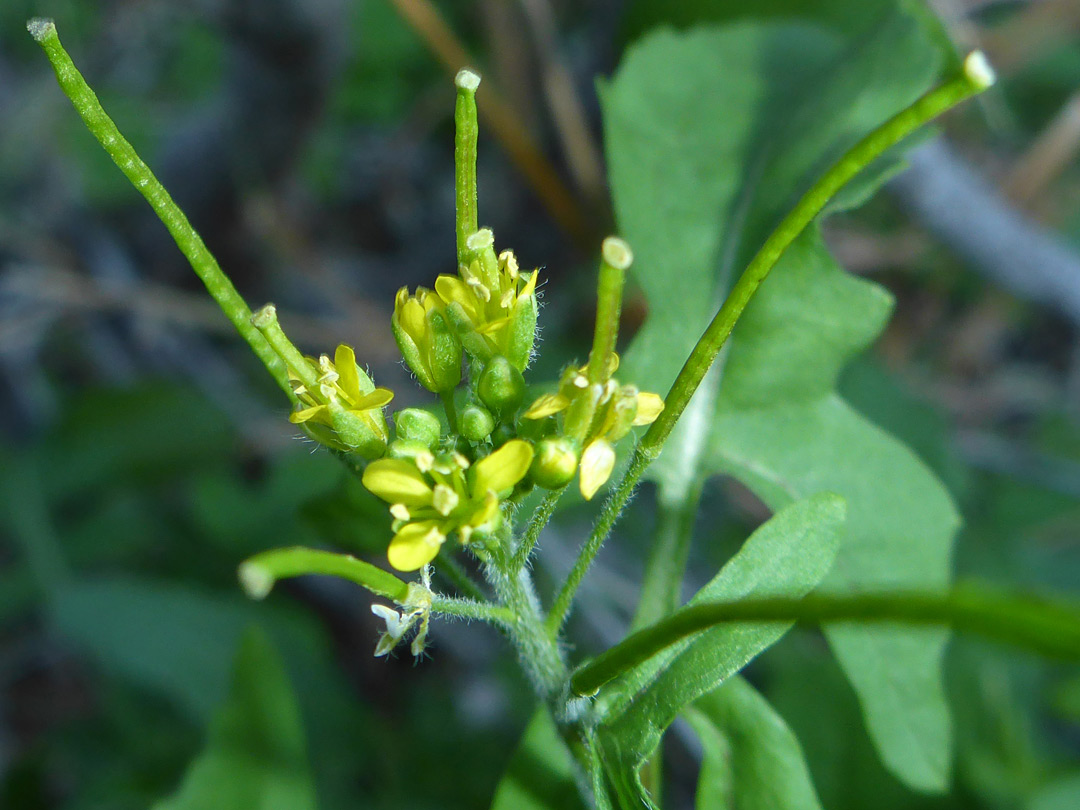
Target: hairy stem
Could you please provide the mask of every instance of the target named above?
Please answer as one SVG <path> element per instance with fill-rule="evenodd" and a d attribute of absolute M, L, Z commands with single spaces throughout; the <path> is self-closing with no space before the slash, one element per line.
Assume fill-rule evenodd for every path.
<path fill-rule="evenodd" d="M 49 59 L 61 88 L 68 97 L 89 130 L 132 184 L 145 198 L 166 227 L 214 300 L 290 399 L 294 398 L 284 363 L 250 322 L 250 310 L 188 219 L 109 117 L 60 42 L 53 21 L 38 18 L 30 21 L 27 26 L 30 33 L 41 46 Z"/>
<path fill-rule="evenodd" d="M 757 622 L 792 622 L 815 624 L 833 622 L 856 623 L 896 623 L 914 626 L 945 626 L 1055 658 L 1073 661 L 1080 660 L 1080 612 L 1075 605 L 1065 605 L 1030 596 L 1019 596 L 997 592 L 971 584 L 948 593 L 904 592 L 845 596 L 813 595 L 802 598 L 766 598 L 700 605 L 683 609 L 670 617 L 633 634 L 575 672 L 570 683 L 577 695 L 594 694 L 601 686 L 685 637 L 722 623 Z"/>
<path fill-rule="evenodd" d="M 531 517 L 520 543 L 515 552 L 510 570 L 519 570 L 525 566 L 543 530 L 553 515 L 558 502 L 567 487 L 563 486 L 547 493 Z"/>
<path fill-rule="evenodd" d="M 433 599 L 431 608 L 433 612 L 449 616 L 473 620 L 480 620 L 503 626 L 512 626 L 515 621 L 515 614 L 509 609 L 503 606 L 466 599 L 442 596 L 437 596 Z"/>
<path fill-rule="evenodd" d="M 475 582 L 458 560 L 453 557 L 449 551 L 445 549 L 434 561 L 434 565 L 437 572 L 459 591 L 462 596 L 479 602 L 487 601 L 487 597 L 479 584 Z"/>
<path fill-rule="evenodd" d="M 636 446 L 631 461 L 621 481 L 608 497 L 594 530 L 583 546 L 569 578 L 557 598 L 548 620 L 548 629 L 557 634 L 570 609 L 576 590 L 648 465 L 658 457 L 665 442 L 754 294 L 790 245 L 823 210 L 836 193 L 862 170 L 905 137 L 961 102 L 989 87 L 995 80 L 981 52 L 973 52 L 966 59 L 960 75 L 924 95 L 871 132 L 852 147 L 803 195 L 795 206 L 781 221 L 752 259 L 686 360 L 665 400 L 665 408 Z"/>

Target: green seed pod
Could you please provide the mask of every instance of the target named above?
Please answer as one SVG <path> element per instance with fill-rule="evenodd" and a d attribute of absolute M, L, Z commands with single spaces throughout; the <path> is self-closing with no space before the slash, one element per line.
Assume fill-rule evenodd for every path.
<path fill-rule="evenodd" d="M 495 426 L 495 419 L 489 410 L 477 405 L 471 405 L 462 411 L 460 419 L 461 434 L 469 440 L 479 442 L 488 438 Z"/>
<path fill-rule="evenodd" d="M 482 402 L 493 412 L 502 416 L 513 414 L 522 403 L 525 391 L 525 383 L 520 371 L 512 365 L 508 359 L 502 356 L 495 356 L 487 363 L 478 379 L 477 386 L 477 393 Z"/>
<path fill-rule="evenodd" d="M 406 408 L 394 413 L 394 422 L 398 439 L 420 442 L 429 449 L 435 446 L 439 440 L 442 432 L 442 428 L 439 419 L 432 413 L 426 410 L 418 408 Z"/>
<path fill-rule="evenodd" d="M 530 469 L 531 479 L 539 486 L 552 491 L 568 484 L 578 469 L 578 454 L 571 441 L 562 436 L 543 440 L 536 445 L 536 452 Z"/>

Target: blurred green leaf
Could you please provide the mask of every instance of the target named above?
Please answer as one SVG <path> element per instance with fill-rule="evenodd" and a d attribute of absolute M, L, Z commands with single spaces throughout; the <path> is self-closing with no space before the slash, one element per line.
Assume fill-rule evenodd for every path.
<path fill-rule="evenodd" d="M 299 710 L 279 656 L 265 635 L 255 627 L 245 633 L 236 660 L 229 697 L 216 714 L 205 750 L 191 765 L 179 790 L 173 797 L 155 805 L 156 810 L 314 810 L 316 805 Z"/>
<path fill-rule="evenodd" d="M 1025 810 L 1076 810 L 1080 805 L 1080 771 L 1054 781 L 1037 792 L 1027 804 Z"/>
<path fill-rule="evenodd" d="M 58 590 L 50 608 L 53 628 L 88 653 L 105 671 L 165 697 L 196 721 L 205 722 L 225 696 L 232 654 L 244 630 L 256 621 L 272 624 L 278 637 L 290 650 L 309 655 L 321 635 L 314 624 L 291 620 L 267 605 L 248 602 L 237 595 L 233 598 L 169 583 L 140 580 L 134 577 L 75 580 Z"/>
<path fill-rule="evenodd" d="M 575 810 L 583 807 L 576 783 L 573 759 L 547 710 L 540 707 L 532 717 L 499 784 L 490 810 Z"/>
<path fill-rule="evenodd" d="M 704 750 L 696 800 L 698 810 L 821 810 L 799 742 L 789 727 L 771 705 L 743 678 L 736 676 L 726 681 L 720 688 L 697 700 L 685 715 L 701 739 Z"/>
<path fill-rule="evenodd" d="M 665 391 L 714 310 L 735 269 L 740 268 L 803 189 L 849 145 L 930 87 L 941 59 L 935 33 L 922 26 L 922 17 L 897 8 L 878 20 L 870 34 L 848 44 L 829 31 L 802 25 L 744 23 L 677 34 L 662 30 L 633 46 L 604 96 L 605 127 L 612 184 L 621 232 L 635 248 L 635 273 L 649 300 L 650 316 L 628 352 L 621 376 L 647 388 Z M 851 513 L 830 589 L 944 586 L 957 515 L 943 487 L 909 451 L 854 412 L 833 392 L 840 369 L 879 334 L 892 305 L 883 289 L 842 273 L 826 252 L 815 226 L 789 249 L 737 326 L 727 355 L 705 381 L 652 471 L 662 498 L 677 500 L 701 472 L 728 472 L 741 479 L 774 509 L 825 489 L 845 496 Z M 947 780 L 951 737 L 939 670 L 945 632 L 829 628 L 829 640 L 859 695 L 870 733 L 890 769 L 908 783 L 925 790 L 942 790 Z M 859 201 L 884 177 L 880 166 L 850 189 L 845 202 Z"/>
<path fill-rule="evenodd" d="M 598 730 L 608 773 L 622 804 L 627 809 L 647 800 L 637 771 L 656 749 L 665 730 L 683 708 L 713 689 L 782 637 L 791 623 L 767 623 L 718 626 L 677 642 L 601 691 L 597 706 L 605 720 Z M 814 588 L 828 573 L 837 552 L 845 511 L 844 502 L 836 496 L 824 493 L 787 506 L 751 535 L 737 555 L 690 601 L 690 605 L 755 596 L 802 596 Z"/>

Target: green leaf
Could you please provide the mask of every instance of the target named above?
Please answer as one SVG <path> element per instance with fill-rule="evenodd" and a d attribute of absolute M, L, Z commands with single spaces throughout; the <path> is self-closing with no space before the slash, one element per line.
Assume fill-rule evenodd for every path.
<path fill-rule="evenodd" d="M 229 697 L 216 714 L 205 750 L 190 766 L 181 787 L 173 797 L 155 805 L 155 810 L 274 810 L 314 810 L 316 804 L 299 710 L 280 658 L 264 634 L 253 628 L 245 634 L 236 660 Z"/>
<path fill-rule="evenodd" d="M 601 748 L 609 776 L 625 808 L 647 799 L 637 772 L 656 749 L 665 730 L 684 707 L 714 689 L 785 634 L 791 623 L 776 622 L 717 626 L 673 644 L 602 691 L 597 707 L 605 719 L 600 728 Z M 826 492 L 787 506 L 751 535 L 742 548 L 688 604 L 692 605 L 756 596 L 802 596 L 815 587 L 827 574 L 836 556 L 845 509 L 842 499 Z"/>
<path fill-rule="evenodd" d="M 796 198 L 845 148 L 929 88 L 941 58 L 935 32 L 924 29 L 922 15 L 895 7 L 864 36 L 846 42 L 836 31 L 783 23 L 748 23 L 650 35 L 630 49 L 616 77 L 603 94 L 607 148 L 620 231 L 635 249 L 635 274 L 648 298 L 650 316 L 625 357 L 619 376 L 648 390 L 665 391 L 699 335 L 703 332 L 730 280 Z M 944 586 L 957 515 L 943 487 L 909 451 L 862 418 L 835 395 L 836 378 L 843 366 L 878 335 L 891 309 L 890 295 L 874 284 L 847 276 L 831 261 L 815 225 L 792 246 L 745 312 L 722 359 L 704 382 L 651 472 L 664 498 L 677 501 L 702 473 L 725 472 L 738 477 L 774 508 L 824 489 L 838 493 L 849 502 L 850 520 L 830 589 Z M 829 639 L 860 699 L 870 734 L 888 767 L 907 784 L 927 791 L 946 785 L 951 739 L 939 668 L 945 633 L 872 629 L 829 629 Z M 863 200 L 890 170 L 887 163 L 873 167 L 844 194 L 844 205 Z"/>
<path fill-rule="evenodd" d="M 1036 792 L 1026 805 L 1026 810 L 1073 810 L 1080 805 L 1080 772 L 1075 772 L 1052 782 Z"/>
<path fill-rule="evenodd" d="M 704 750 L 696 800 L 697 810 L 720 810 L 724 808 L 743 810 L 822 810 L 799 742 L 783 719 L 768 702 L 743 678 L 736 676 L 725 682 L 720 688 L 696 701 L 686 712 L 686 717 L 701 738 Z"/>
<path fill-rule="evenodd" d="M 583 807 L 575 779 L 575 764 L 547 709 L 540 707 L 533 716 L 498 786 L 490 810 L 576 810 Z"/>

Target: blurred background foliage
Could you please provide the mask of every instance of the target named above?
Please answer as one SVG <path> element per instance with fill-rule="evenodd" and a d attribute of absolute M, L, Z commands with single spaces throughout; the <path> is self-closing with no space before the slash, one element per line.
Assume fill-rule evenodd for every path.
<path fill-rule="evenodd" d="M 348 341 L 402 406 L 426 401 L 397 361 L 387 322 L 397 287 L 429 282 L 453 260 L 452 86 L 429 45 L 402 13 L 429 5 L 415 0 L 200 0 L 190 3 L 53 0 L 8 0 L 0 6 L 0 737 L 0 808 L 145 808 L 177 792 L 192 760 L 220 781 L 238 770 L 212 755 L 246 737 L 243 700 L 249 671 L 285 667 L 279 691 L 259 695 L 265 711 L 280 712 L 281 756 L 305 743 L 318 808 L 485 808 L 532 710 L 527 688 L 498 637 L 481 627 L 439 623 L 429 661 L 372 659 L 376 630 L 365 595 L 342 583 L 300 579 L 262 605 L 245 602 L 235 584 L 236 563 L 260 549 L 296 543 L 345 549 L 381 560 L 389 534 L 383 510 L 330 456 L 296 440 L 271 384 L 206 297 L 160 226 L 80 125 L 23 25 L 34 13 L 55 17 L 69 49 L 114 118 L 180 202 L 250 303 L 277 302 L 286 328 L 312 353 Z M 921 218 L 909 192 L 898 187 L 828 224 L 829 245 L 845 267 L 886 285 L 897 297 L 897 314 L 875 349 L 844 372 L 842 394 L 861 411 L 909 444 L 947 485 L 965 516 L 955 560 L 956 575 L 1077 594 L 1080 582 L 1080 348 L 1077 311 L 989 268 Z M 481 217 L 528 267 L 544 267 L 542 373 L 588 351 L 596 237 L 611 219 L 603 189 L 596 76 L 610 75 L 627 45 L 659 24 L 685 28 L 752 15 L 811 19 L 849 37 L 861 36 L 882 3 L 718 0 L 446 0 L 434 4 L 571 194 L 582 227 L 575 233 L 526 182 L 489 126 L 480 130 Z M 799 630 L 752 666 L 748 674 L 797 732 L 826 808 L 1011 808 L 1057 810 L 1080 807 L 1080 679 L 1073 671 L 962 638 L 951 643 L 947 667 L 957 736 L 954 787 L 947 797 L 908 792 L 876 762 L 855 699 L 816 633 Z M 952 148 L 982 176 L 986 188 L 1080 268 L 1080 4 L 1073 0 L 939 0 L 932 4 L 960 49 L 983 46 L 1001 73 L 1001 86 L 943 125 Z M 644 495 L 604 552 L 570 632 L 582 650 L 613 642 L 625 628 L 655 517 Z M 690 581 L 705 581 L 767 513 L 736 483 L 712 480 L 699 518 Z M 557 582 L 593 513 L 573 506 L 545 539 L 541 583 Z M 689 807 L 700 750 L 678 724 L 666 745 L 672 807 Z M 200 786 L 193 770 L 171 807 L 194 806 Z M 646 315 L 633 297 L 625 308 L 629 334 Z M 551 98 L 576 99 L 579 117 L 567 116 Z M 977 197 L 965 212 L 976 231 L 983 212 Z M 1080 271 L 1065 280 L 1080 294 Z"/>

